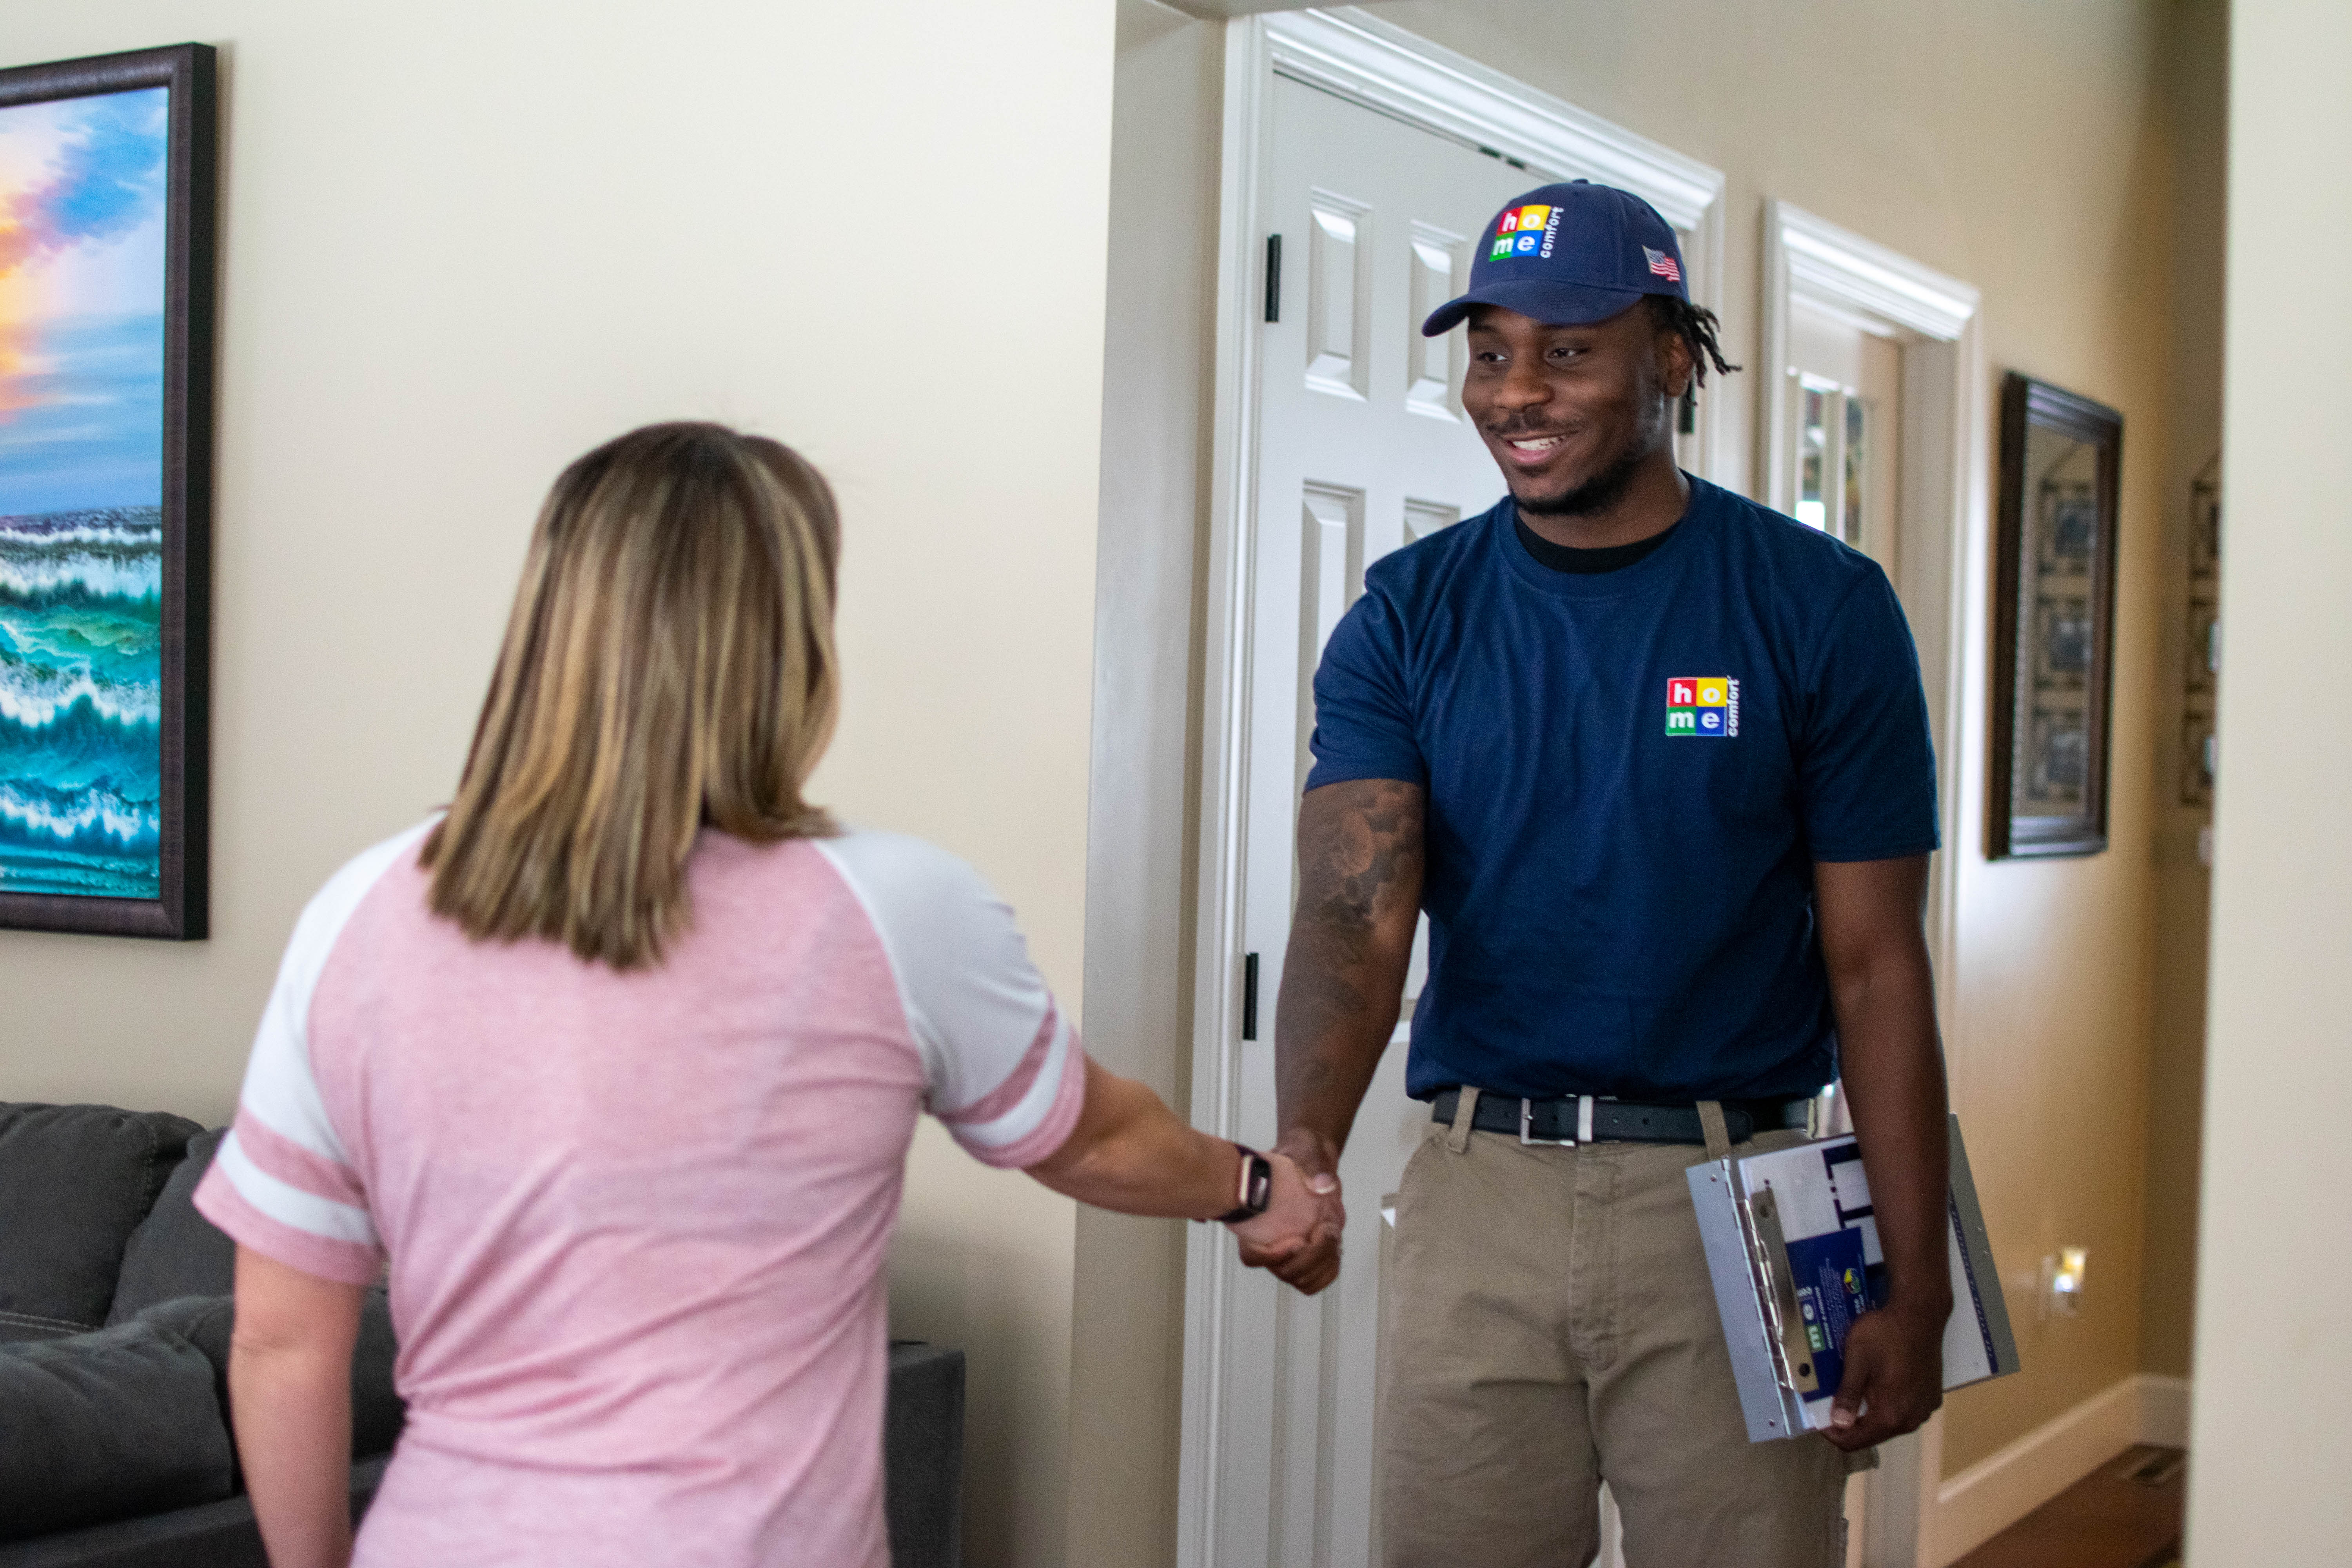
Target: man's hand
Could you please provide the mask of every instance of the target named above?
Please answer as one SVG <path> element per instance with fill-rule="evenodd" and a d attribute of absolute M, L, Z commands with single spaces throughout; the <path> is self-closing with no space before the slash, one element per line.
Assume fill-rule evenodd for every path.
<path fill-rule="evenodd" d="M 1249 1267 L 1265 1267 L 1305 1294 L 1317 1294 L 1337 1277 L 1339 1237 L 1344 1228 L 1344 1212 L 1339 1204 L 1337 1178 L 1327 1172 L 1310 1173 L 1280 1147 L 1269 1153 L 1275 1179 L 1267 1212 L 1230 1226 L 1239 1244 L 1241 1260 Z"/>
<path fill-rule="evenodd" d="M 1932 979 L 1920 921 L 1927 871 L 1926 856 L 1885 861 L 1817 864 L 1814 885 L 1821 944 L 1837 1018 L 1843 1078 L 1888 1274 L 1888 1305 L 1856 1319 L 1847 1342 L 1843 1380 L 1833 1403 L 1831 1441 L 1855 1451 L 1914 1429 L 1941 1405 L 1941 1340 L 1953 1304 L 1948 1264 L 1947 1092 L 1934 1011 Z"/>
<path fill-rule="evenodd" d="M 1946 1323 L 1926 1312 L 1907 1312 L 1892 1306 L 1863 1314 L 1853 1323 L 1845 1344 L 1843 1380 L 1832 1403 L 1832 1426 L 1822 1432 L 1832 1444 L 1848 1452 L 1858 1451 L 1916 1430 L 1942 1403 L 1941 1343 Z"/>
<path fill-rule="evenodd" d="M 1286 1169 L 1296 1173 L 1301 1199 L 1307 1206 L 1303 1222 L 1280 1232 L 1274 1241 L 1257 1228 L 1275 1218 L 1275 1210 L 1248 1224 L 1232 1227 L 1240 1242 L 1240 1259 L 1248 1267 L 1268 1268 L 1279 1279 L 1309 1296 L 1319 1292 L 1335 1280 L 1339 1268 L 1346 1217 L 1335 1165 L 1338 1152 L 1314 1135 L 1297 1129 L 1279 1142 L 1270 1155 L 1276 1169 L 1278 1207 L 1282 1177 Z"/>

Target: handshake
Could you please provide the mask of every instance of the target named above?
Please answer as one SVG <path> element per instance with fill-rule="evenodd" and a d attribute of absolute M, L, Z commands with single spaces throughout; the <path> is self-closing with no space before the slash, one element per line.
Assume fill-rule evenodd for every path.
<path fill-rule="evenodd" d="M 1346 1216 L 1336 1170 L 1339 1151 L 1325 1140 L 1302 1130 L 1294 1130 L 1266 1152 L 1274 1173 L 1268 1209 L 1250 1220 L 1229 1226 L 1238 1241 L 1240 1260 L 1250 1268 L 1264 1268 L 1305 1295 L 1314 1295 L 1331 1284 L 1339 1270 Z"/>

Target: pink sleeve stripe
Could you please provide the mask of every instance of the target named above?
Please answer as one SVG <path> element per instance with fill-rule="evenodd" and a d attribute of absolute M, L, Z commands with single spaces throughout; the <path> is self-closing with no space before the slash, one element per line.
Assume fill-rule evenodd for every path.
<path fill-rule="evenodd" d="M 364 1193 L 350 1169 L 279 1134 L 249 1108 L 241 1106 L 235 1124 L 236 1139 L 255 1165 L 268 1174 L 288 1184 L 321 1198 L 359 1208 L 367 1206 Z"/>
<path fill-rule="evenodd" d="M 361 1244 L 332 1239 L 292 1227 L 264 1215 L 244 1197 L 221 1166 L 215 1163 L 200 1182 L 193 1202 L 197 1211 L 240 1246 L 309 1274 L 340 1283 L 361 1286 L 373 1285 L 382 1275 L 383 1259 L 375 1248 Z"/>
<path fill-rule="evenodd" d="M 1013 1143 L 987 1149 L 966 1143 L 966 1151 L 985 1164 L 1004 1168 L 1024 1168 L 1044 1161 L 1061 1148 L 1073 1131 L 1084 1108 L 1087 1058 L 1075 1039 L 1066 1055 L 1062 1079 L 1053 1102 L 1035 1131 Z"/>
<path fill-rule="evenodd" d="M 1006 1079 L 994 1089 L 972 1104 L 938 1114 L 940 1120 L 948 1123 L 984 1123 L 1010 1112 L 1027 1095 L 1048 1059 L 1058 1026 L 1058 1010 L 1049 996 L 1045 1015 L 1029 1046 Z"/>

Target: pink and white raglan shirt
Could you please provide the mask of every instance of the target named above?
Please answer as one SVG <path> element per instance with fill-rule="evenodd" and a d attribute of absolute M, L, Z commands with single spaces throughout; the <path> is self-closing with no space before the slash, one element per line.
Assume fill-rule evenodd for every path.
<path fill-rule="evenodd" d="M 197 1207 L 241 1245 L 327 1279 L 371 1284 L 387 1264 L 407 1426 L 357 1544 L 359 1564 L 887 1565 L 880 1473 L 887 1336 L 884 1267 L 916 1116 L 926 1107 L 986 1164 L 1033 1165 L 1062 1145 L 1082 1109 L 1084 1053 L 1028 957 L 1009 910 L 962 861 L 916 839 L 866 831 L 761 847 L 706 832 L 688 867 L 694 923 L 657 968 L 623 975 L 550 942 L 478 943 L 428 910 L 419 827 L 366 852 L 337 874 L 301 915 L 259 1029 L 235 1123 L 196 1195 Z"/>

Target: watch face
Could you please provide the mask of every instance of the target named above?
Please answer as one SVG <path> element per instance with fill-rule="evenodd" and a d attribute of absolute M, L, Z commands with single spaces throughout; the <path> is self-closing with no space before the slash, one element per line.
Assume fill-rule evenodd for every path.
<path fill-rule="evenodd" d="M 1273 1172 L 1270 1161 L 1262 1155 L 1253 1154 L 1249 1163 L 1249 1176 L 1245 1205 L 1254 1213 L 1264 1213 L 1270 1205 Z"/>

